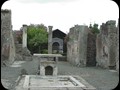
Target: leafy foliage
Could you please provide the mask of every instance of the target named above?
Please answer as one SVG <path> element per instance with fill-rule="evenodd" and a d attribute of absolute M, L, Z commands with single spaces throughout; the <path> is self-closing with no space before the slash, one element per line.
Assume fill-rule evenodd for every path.
<path fill-rule="evenodd" d="M 43 48 L 44 50 L 44 46 L 47 46 L 48 38 L 47 27 L 42 24 L 38 25 L 40 24 L 36 25 L 32 24 L 28 26 L 27 32 L 27 36 L 28 46 L 29 49 L 33 54 L 34 52 L 39 53 Z"/>
<path fill-rule="evenodd" d="M 92 27 L 92 24 L 90 24 L 89 28 L 91 29 L 92 33 L 97 34 L 101 31 L 98 29 L 98 24 L 95 23 Z"/>

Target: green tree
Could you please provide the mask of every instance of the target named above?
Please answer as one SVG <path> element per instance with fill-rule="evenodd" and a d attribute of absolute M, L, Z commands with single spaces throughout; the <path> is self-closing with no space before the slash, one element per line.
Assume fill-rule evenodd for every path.
<path fill-rule="evenodd" d="M 47 27 L 42 24 L 38 25 L 40 24 L 36 25 L 32 24 L 28 26 L 27 32 L 27 36 L 28 46 L 29 50 L 33 53 L 40 53 L 40 51 L 44 51 L 45 47 L 47 50 L 46 46 L 47 47 L 48 38 Z"/>
<path fill-rule="evenodd" d="M 94 23 L 93 27 L 91 23 L 89 26 L 90 30 L 91 28 L 92 33 L 97 34 L 101 31 L 98 29 L 98 24 Z"/>

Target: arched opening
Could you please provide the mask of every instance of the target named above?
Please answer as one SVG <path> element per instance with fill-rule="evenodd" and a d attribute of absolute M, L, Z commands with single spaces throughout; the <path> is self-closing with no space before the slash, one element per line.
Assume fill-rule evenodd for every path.
<path fill-rule="evenodd" d="M 52 46 L 53 53 L 59 53 L 59 43 L 58 42 L 54 42 Z"/>
<path fill-rule="evenodd" d="M 53 75 L 53 68 L 51 66 L 47 66 L 46 68 L 45 66 L 45 75 Z"/>

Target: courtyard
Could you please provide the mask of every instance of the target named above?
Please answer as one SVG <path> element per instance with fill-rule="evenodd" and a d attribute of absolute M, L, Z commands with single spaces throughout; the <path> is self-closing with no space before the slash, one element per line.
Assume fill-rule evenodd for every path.
<path fill-rule="evenodd" d="M 65 61 L 58 61 L 58 75 L 76 75 L 80 76 L 91 85 L 95 87 L 96 89 L 97 90 L 111 90 L 115 88 L 118 84 L 119 80 L 119 76 L 117 72 L 114 70 L 105 69 L 98 67 L 76 67 L 70 64 L 69 62 Z M 37 71 L 38 65 L 37 67 L 38 62 L 37 60 L 34 60 L 30 61 L 16 61 L 9 67 L 1 67 L 1 80 L 2 84 L 4 87 L 10 89 L 8 90 L 13 90 L 13 88 L 16 82 L 15 81 L 17 80 L 18 76 L 22 75 L 21 74 L 21 70 L 24 69 L 27 71 L 27 74 L 32 75 L 37 75 Z"/>

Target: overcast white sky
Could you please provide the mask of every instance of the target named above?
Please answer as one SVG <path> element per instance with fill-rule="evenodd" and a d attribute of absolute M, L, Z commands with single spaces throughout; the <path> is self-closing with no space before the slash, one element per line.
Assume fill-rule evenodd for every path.
<path fill-rule="evenodd" d="M 116 23 L 119 17 L 119 10 L 118 5 L 114 2 L 110 0 L 9 0 L 2 5 L 2 9 L 11 9 L 12 13 L 12 20 L 13 30 L 18 30 L 21 28 L 23 24 L 28 24 L 26 25 L 33 24 L 39 24 L 43 23 L 46 26 L 52 25 L 53 26 L 53 30 L 55 29 L 59 29 L 64 32 L 66 33 L 69 32 L 69 28 L 70 28 L 76 24 L 83 25 L 85 24 L 88 25 L 91 23 L 97 23 L 100 25 L 108 20 L 116 20 Z"/>

